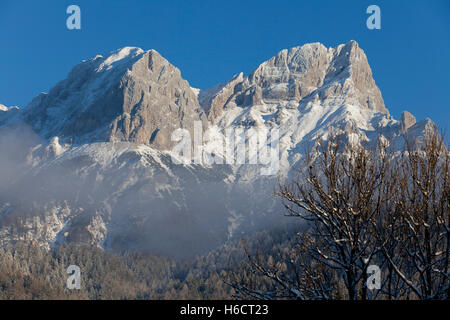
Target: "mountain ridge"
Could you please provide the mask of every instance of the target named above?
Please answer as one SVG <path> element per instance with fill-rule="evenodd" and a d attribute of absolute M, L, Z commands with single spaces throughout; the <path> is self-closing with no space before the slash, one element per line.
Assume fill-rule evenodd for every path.
<path fill-rule="evenodd" d="M 273 57 L 263 62 L 247 76 L 241 73 L 222 85 L 197 92 L 182 77 L 180 71 L 153 49 L 146 51 L 136 47 L 125 47 L 112 52 L 105 57 L 98 55 L 75 66 L 66 79 L 60 82 L 47 93 L 39 95 L 21 111 L 23 120 L 48 140 L 58 135 L 62 141 L 71 139 L 82 143 L 91 141 L 127 141 L 146 144 L 165 151 L 173 146 L 165 137 L 171 134 L 168 130 L 160 132 L 167 123 L 171 123 L 170 130 L 192 126 L 192 121 L 199 120 L 206 126 L 208 121 L 213 122 L 228 105 L 249 106 L 277 100 L 287 100 L 301 103 L 303 99 L 314 99 L 323 104 L 328 100 L 345 96 L 346 102 L 353 101 L 362 107 L 388 114 L 379 90 L 374 81 L 365 54 L 354 40 L 334 48 L 327 48 L 318 42 L 282 50 Z M 187 121 L 179 120 L 186 113 L 194 118 Z M 162 109 L 164 113 L 150 116 L 149 112 L 157 113 Z M 57 113 L 62 113 L 67 119 L 62 119 Z"/>
<path fill-rule="evenodd" d="M 274 184 L 292 177 L 304 166 L 305 150 L 319 139 L 326 139 L 331 127 L 347 141 L 355 141 L 369 145 L 377 143 L 380 135 L 394 146 L 402 146 L 405 136 L 419 138 L 434 125 L 430 119 L 418 121 L 409 113 L 403 113 L 400 120 L 395 120 L 389 113 L 373 77 L 367 58 L 356 42 L 352 41 L 330 49 L 318 43 L 286 49 L 260 64 L 249 74 L 238 73 L 229 81 L 206 90 L 195 89 L 181 76 L 181 71 L 154 50 L 145 51 L 135 47 L 126 47 L 115 51 L 105 57 L 98 55 L 75 66 L 66 78 L 53 87 L 48 93 L 39 95 L 23 109 L 1 109 L 0 114 L 0 151 L 0 173 L 0 244 L 21 240 L 32 239 L 45 248 L 52 248 L 66 242 L 85 243 L 113 251 L 134 250 L 163 254 L 187 256 L 211 249 L 236 236 L 278 223 L 282 204 L 272 196 Z M 252 129 L 269 131 L 268 141 L 275 141 L 279 162 L 273 175 L 261 175 L 261 169 L 268 166 L 245 163 L 174 163 L 171 136 L 176 129 L 185 129 L 192 135 L 195 121 L 200 121 L 203 131 L 203 151 L 223 159 L 226 155 L 217 147 L 224 142 L 229 130 L 242 130 L 247 134 L 241 139 L 248 144 Z M 277 130 L 276 136 L 272 136 L 272 128 Z"/>

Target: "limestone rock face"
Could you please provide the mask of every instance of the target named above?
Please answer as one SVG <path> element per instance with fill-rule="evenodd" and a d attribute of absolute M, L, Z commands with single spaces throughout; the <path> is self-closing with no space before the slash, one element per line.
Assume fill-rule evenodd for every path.
<path fill-rule="evenodd" d="M 400 124 L 400 129 L 401 133 L 404 133 L 411 127 L 416 123 L 416 119 L 412 114 L 407 111 L 403 111 L 401 115 Z"/>
<path fill-rule="evenodd" d="M 249 85 L 261 88 L 262 96 L 263 100 L 299 100 L 311 93 L 316 88 L 322 85 L 330 60 L 327 49 L 322 45 L 318 43 L 314 43 L 300 47 L 296 47 L 289 50 L 283 50 L 274 57 L 260 65 L 258 68 L 251 73 L 248 79 Z"/>
<path fill-rule="evenodd" d="M 227 108 L 227 105 L 250 106 L 281 101 L 292 101 L 298 103 L 304 99 L 314 99 L 324 105 L 328 103 L 336 103 L 336 100 L 383 113 L 388 113 L 380 92 L 373 79 L 371 70 L 364 52 L 354 40 L 334 48 L 327 48 L 319 43 L 315 43 L 280 51 L 277 55 L 258 66 L 249 76 L 245 77 L 238 83 L 239 77 L 233 79 L 223 87 L 228 89 L 217 92 L 214 98 L 206 102 L 206 110 L 209 110 L 209 119 L 215 119 L 220 113 L 219 101 L 224 102 L 222 109 Z"/>
<path fill-rule="evenodd" d="M 193 129 L 193 122 L 198 120 L 206 124 L 206 117 L 187 81 L 182 79 L 180 71 L 154 50 L 145 52 L 138 48 L 122 48 L 106 58 L 98 56 L 75 67 L 66 79 L 59 83 L 47 94 L 43 94 L 34 99 L 27 108 L 24 117 L 25 121 L 44 138 L 59 136 L 62 141 L 69 141 L 73 143 L 126 141 L 151 146 L 159 150 L 168 150 L 173 144 L 170 139 L 172 132 L 179 128 Z"/>
<path fill-rule="evenodd" d="M 236 86 L 241 83 L 244 79 L 243 72 L 234 77 L 228 83 L 219 85 L 209 90 L 205 90 L 201 91 L 199 97 L 199 101 L 202 106 L 207 113 L 209 119 L 215 119 L 221 112 L 235 92 Z"/>
<path fill-rule="evenodd" d="M 177 128 L 185 128 L 193 131 L 193 122 L 199 120 L 206 124 L 206 117 L 198 102 L 197 97 L 191 89 L 187 81 L 182 79 L 180 71 L 163 58 L 156 51 L 152 50 L 144 54 L 143 58 L 136 62 L 129 73 L 122 79 L 123 97 L 123 113 L 112 122 L 110 136 L 111 140 L 129 141 L 153 146 L 159 149 L 168 149 L 172 144 L 170 140 L 171 135 Z"/>

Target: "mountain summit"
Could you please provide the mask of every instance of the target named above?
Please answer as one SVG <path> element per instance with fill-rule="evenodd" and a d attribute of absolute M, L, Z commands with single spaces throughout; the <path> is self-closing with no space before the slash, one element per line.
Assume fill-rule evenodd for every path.
<path fill-rule="evenodd" d="M 221 110 L 231 104 L 235 104 L 239 106 L 247 106 L 280 101 L 290 101 L 297 104 L 304 100 L 310 100 L 314 99 L 324 105 L 329 104 L 343 103 L 358 105 L 367 109 L 384 113 L 388 113 L 380 92 L 373 79 L 371 70 L 364 52 L 355 41 L 351 41 L 346 44 L 340 45 L 335 48 L 327 48 L 318 42 L 280 51 L 277 55 L 264 62 L 246 77 L 239 75 L 213 93 L 214 98 L 204 99 L 204 107 L 210 111 L 210 119 L 217 117 Z"/>
<path fill-rule="evenodd" d="M 206 117 L 187 81 L 182 79 L 180 71 L 154 50 L 144 51 L 138 48 L 128 47 L 116 51 L 105 57 L 99 56 L 75 66 L 66 79 L 60 82 L 47 94 L 42 94 L 33 100 L 24 112 L 23 119 L 37 132 L 46 139 L 57 136 L 63 141 L 69 141 L 76 144 L 99 141 L 125 141 L 149 145 L 157 149 L 167 149 L 171 146 L 170 135 L 176 128 L 193 128 L 193 122 L 197 120 L 205 122 Z"/>

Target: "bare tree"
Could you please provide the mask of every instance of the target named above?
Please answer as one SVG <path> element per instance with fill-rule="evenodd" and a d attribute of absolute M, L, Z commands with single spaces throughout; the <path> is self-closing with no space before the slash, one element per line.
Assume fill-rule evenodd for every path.
<path fill-rule="evenodd" d="M 401 278 L 415 298 L 424 299 L 449 299 L 450 295 L 449 266 L 449 259 L 450 249 L 449 244 L 450 220 L 449 199 L 450 195 L 449 170 L 449 153 L 444 143 L 443 135 L 439 135 L 436 130 L 429 133 L 421 140 L 411 143 L 407 141 L 407 147 L 396 164 L 397 179 L 397 191 L 391 195 L 395 200 L 395 209 L 392 213 L 397 216 L 389 219 L 395 219 L 396 232 L 392 232 L 387 243 L 397 246 L 399 255 L 395 257 L 396 252 L 389 251 L 387 246 L 383 247 L 384 254 L 396 275 Z"/>
<path fill-rule="evenodd" d="M 309 250 L 310 258 L 336 271 L 338 276 L 343 278 L 346 291 L 346 298 L 352 300 L 369 298 L 366 284 L 367 276 L 367 269 L 380 249 L 380 245 L 374 235 L 379 220 L 386 201 L 386 184 L 391 183 L 387 178 L 389 167 L 389 155 L 386 151 L 386 146 L 380 142 L 374 150 L 366 149 L 361 144 L 348 143 L 343 147 L 339 136 L 331 135 L 327 143 L 320 142 L 318 148 L 308 156 L 308 167 L 306 177 L 280 189 L 279 196 L 287 200 L 286 207 L 290 215 L 300 217 L 311 223 L 312 231 L 315 236 L 317 244 Z"/>
<path fill-rule="evenodd" d="M 309 230 L 301 235 L 297 244 L 288 254 L 280 255 L 278 263 L 269 263 L 264 255 L 247 252 L 249 259 L 249 271 L 258 276 L 270 279 L 272 284 L 271 290 L 258 290 L 256 282 L 248 286 L 242 281 L 234 287 L 237 292 L 253 298 L 340 299 L 449 299 L 449 179 L 448 174 L 449 154 L 442 137 L 434 131 L 413 146 L 407 143 L 404 152 L 397 152 L 380 138 L 375 148 L 366 148 L 358 143 L 343 143 L 340 137 L 331 133 L 327 142 L 320 141 L 307 157 L 307 166 L 301 178 L 280 187 L 277 195 L 284 199 L 288 216 L 299 217 L 308 223 Z M 367 286 L 367 271 L 370 264 L 376 264 L 381 270 L 382 279 L 379 289 L 369 290 Z M 280 261 L 289 266 L 285 271 L 280 268 Z"/>

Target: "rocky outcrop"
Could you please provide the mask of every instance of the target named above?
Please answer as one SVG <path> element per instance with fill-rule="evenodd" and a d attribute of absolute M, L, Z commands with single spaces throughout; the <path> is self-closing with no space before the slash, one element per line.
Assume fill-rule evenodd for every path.
<path fill-rule="evenodd" d="M 80 143 L 100 141 L 125 141 L 148 145 L 160 150 L 168 150 L 173 144 L 170 139 L 172 132 L 179 128 L 193 129 L 193 122 L 197 120 L 202 121 L 206 126 L 206 117 L 187 81 L 182 79 L 180 71 L 154 50 L 145 52 L 137 48 L 122 48 L 106 58 L 99 56 L 78 65 L 72 70 L 67 79 L 59 83 L 47 94 L 43 94 L 34 99 L 27 109 L 24 115 L 25 122 L 31 125 L 34 130 L 47 139 L 57 136 L 64 142 Z"/>
<path fill-rule="evenodd" d="M 333 48 L 327 48 L 319 43 L 315 43 L 280 51 L 277 55 L 261 64 L 248 76 L 241 79 L 238 76 L 222 87 L 228 89 L 217 92 L 211 100 L 206 102 L 210 120 L 221 114 L 220 107 L 225 108 L 236 105 L 244 107 L 268 103 L 276 103 L 280 101 L 292 101 L 298 104 L 305 99 L 314 99 L 324 105 L 331 103 L 336 103 L 336 100 L 368 109 L 384 113 L 388 113 L 380 92 L 373 79 L 371 70 L 364 52 L 355 41 L 351 41 L 346 44 Z"/>
<path fill-rule="evenodd" d="M 113 120 L 109 140 L 127 141 L 149 145 L 161 150 L 169 149 L 172 144 L 170 140 L 171 135 L 177 128 L 185 128 L 192 132 L 194 126 L 193 121 L 203 121 L 203 125 L 206 126 L 206 117 L 199 104 L 196 96 L 190 87 L 187 81 L 182 79 L 180 72 L 156 51 L 152 50 L 144 54 L 142 58 L 133 65 L 131 69 L 122 80 L 123 99 L 122 114 Z"/>
<path fill-rule="evenodd" d="M 202 106 L 207 113 L 210 120 L 214 119 L 222 112 L 223 108 L 227 105 L 228 101 L 233 95 L 235 93 L 235 89 L 237 85 L 241 84 L 244 79 L 243 73 L 241 73 L 232 78 L 228 83 L 217 86 L 209 90 L 204 90 L 200 91 L 199 101 Z"/>
<path fill-rule="evenodd" d="M 412 114 L 407 111 L 403 111 L 401 115 L 400 124 L 400 129 L 401 133 L 404 133 L 411 127 L 416 123 L 416 119 Z"/>

